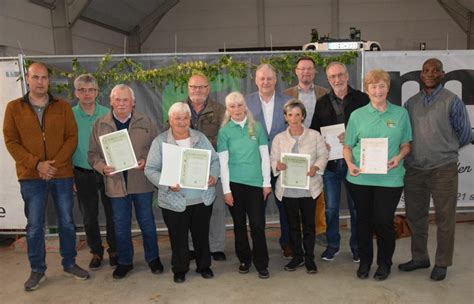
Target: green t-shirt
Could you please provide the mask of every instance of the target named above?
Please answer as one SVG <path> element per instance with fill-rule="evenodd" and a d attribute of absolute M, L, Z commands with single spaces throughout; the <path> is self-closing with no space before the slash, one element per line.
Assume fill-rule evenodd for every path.
<path fill-rule="evenodd" d="M 400 145 L 410 142 L 412 139 L 412 132 L 409 118 L 407 110 L 399 106 L 394 105 L 387 101 L 387 107 L 384 112 L 380 112 L 373 107 L 370 103 L 363 107 L 358 109 L 351 114 L 345 134 L 344 144 L 352 148 L 352 155 L 354 164 L 359 167 L 360 165 L 360 151 L 362 138 L 388 138 L 388 158 L 387 162 L 399 153 Z M 348 173 L 346 179 L 350 182 L 355 184 L 376 186 L 393 187 L 399 187 L 403 186 L 403 179 L 405 172 L 402 160 L 396 168 L 389 170 L 387 174 L 361 174 L 358 176 L 352 176 Z"/>
<path fill-rule="evenodd" d="M 259 123 L 255 121 L 254 130 L 254 135 L 248 135 L 248 121 L 245 123 L 243 128 L 239 125 L 230 120 L 226 125 L 219 130 L 218 136 L 217 151 L 220 152 L 228 151 L 229 157 L 228 165 L 229 169 L 230 181 L 232 182 L 259 187 L 263 187 L 263 178 L 261 166 L 261 159 L 259 147 L 263 145 L 268 147 L 268 141 L 263 129 Z"/>
<path fill-rule="evenodd" d="M 79 167 L 86 169 L 92 169 L 87 160 L 88 159 L 89 141 L 92 132 L 92 128 L 95 121 L 106 114 L 111 110 L 101 105 L 96 102 L 95 112 L 91 115 L 86 114 L 78 104 L 72 108 L 73 113 L 75 118 L 78 129 L 78 144 L 75 152 L 72 159 L 73 161 L 73 165 Z"/>

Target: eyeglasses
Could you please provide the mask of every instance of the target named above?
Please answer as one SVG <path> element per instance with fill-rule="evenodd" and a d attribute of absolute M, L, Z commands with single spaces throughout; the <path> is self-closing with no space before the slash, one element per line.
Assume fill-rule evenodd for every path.
<path fill-rule="evenodd" d="M 77 91 L 83 94 L 86 93 L 94 93 L 98 90 L 95 88 L 80 88 L 82 89 L 77 89 Z"/>
<path fill-rule="evenodd" d="M 199 86 L 193 85 L 189 85 L 189 88 L 195 90 L 202 90 L 206 89 L 209 85 L 203 85 Z"/>
<path fill-rule="evenodd" d="M 310 71 L 308 72 L 314 71 L 314 68 L 313 67 L 309 67 L 307 68 L 296 68 L 297 70 L 305 72 L 303 71 Z"/>
<path fill-rule="evenodd" d="M 342 78 L 347 75 L 345 74 L 347 73 L 338 73 L 340 74 L 330 75 L 326 76 L 329 78 L 327 79 L 334 80 L 338 78 Z"/>

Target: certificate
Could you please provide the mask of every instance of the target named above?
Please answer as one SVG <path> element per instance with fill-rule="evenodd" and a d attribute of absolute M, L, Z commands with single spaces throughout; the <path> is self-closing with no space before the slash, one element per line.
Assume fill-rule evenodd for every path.
<path fill-rule="evenodd" d="M 360 165 L 361 173 L 374 174 L 387 174 L 388 158 L 388 138 L 361 138 L 360 161 Z"/>
<path fill-rule="evenodd" d="M 181 168 L 180 173 L 180 185 L 182 188 L 186 188 L 206 190 L 208 189 L 208 184 L 210 164 L 211 152 L 210 150 L 188 148 L 184 148 L 182 152 Z"/>
<path fill-rule="evenodd" d="M 345 128 L 344 124 L 338 124 L 334 125 L 326 126 L 320 128 L 321 134 L 325 140 L 330 146 L 329 156 L 328 160 L 334 160 L 343 158 L 343 144 L 339 141 L 338 135 L 345 132 Z"/>
<path fill-rule="evenodd" d="M 128 132 L 126 129 L 125 129 L 114 132 L 100 136 L 99 138 L 101 146 L 107 165 L 115 168 L 112 174 L 128 170 L 134 168 L 138 167 L 138 165 Z"/>
<path fill-rule="evenodd" d="M 309 190 L 309 180 L 310 178 L 307 174 L 309 170 L 310 166 L 310 155 L 304 154 L 282 153 L 281 158 L 281 162 L 286 165 L 286 170 L 281 171 L 281 186 L 284 188 L 305 189 Z"/>
<path fill-rule="evenodd" d="M 181 188 L 208 190 L 208 183 L 210 167 L 211 151 L 209 150 L 189 148 L 183 148 L 172 144 L 164 143 L 162 145 L 162 162 L 163 164 L 159 184 L 167 186 L 175 186 L 179 184 Z"/>

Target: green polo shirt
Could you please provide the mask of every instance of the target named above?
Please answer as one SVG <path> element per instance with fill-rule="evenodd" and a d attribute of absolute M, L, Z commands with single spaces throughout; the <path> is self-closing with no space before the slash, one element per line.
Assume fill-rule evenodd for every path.
<path fill-rule="evenodd" d="M 243 128 L 239 125 L 230 120 L 226 125 L 219 130 L 218 136 L 217 151 L 220 152 L 228 151 L 229 156 L 228 167 L 229 167 L 230 181 L 241 184 L 259 187 L 263 187 L 263 178 L 261 164 L 261 159 L 259 147 L 263 145 L 268 146 L 268 141 L 264 131 L 259 123 L 255 121 L 254 130 L 254 135 L 248 135 L 248 122 L 246 122 Z"/>
<path fill-rule="evenodd" d="M 73 113 L 77 124 L 78 130 L 78 144 L 72 159 L 73 161 L 73 165 L 79 167 L 86 169 L 92 169 L 87 160 L 88 159 L 89 141 L 92 132 L 92 128 L 95 121 L 109 112 L 110 110 L 109 108 L 102 106 L 96 102 L 95 111 L 93 115 L 89 115 L 84 112 L 80 106 L 80 104 L 78 104 L 72 108 Z"/>
<path fill-rule="evenodd" d="M 345 134 L 344 144 L 352 148 L 352 155 L 354 164 L 359 167 L 360 163 L 361 138 L 388 138 L 388 161 L 399 153 L 400 145 L 412 141 L 412 132 L 407 109 L 394 105 L 387 101 L 387 107 L 384 112 L 380 112 L 373 107 L 370 103 L 365 106 L 358 109 L 351 114 Z M 389 170 L 387 174 L 361 174 L 358 176 L 351 176 L 348 172 L 347 180 L 352 183 L 362 185 L 393 187 L 399 187 L 403 186 L 403 179 L 405 172 L 402 160 L 397 167 Z"/>

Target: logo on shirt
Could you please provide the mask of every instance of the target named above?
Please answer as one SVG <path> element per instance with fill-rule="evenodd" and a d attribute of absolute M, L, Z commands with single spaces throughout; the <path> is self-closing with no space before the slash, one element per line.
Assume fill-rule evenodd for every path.
<path fill-rule="evenodd" d="M 386 123 L 388 128 L 395 128 L 396 126 L 396 122 L 390 119 L 388 119 Z"/>

